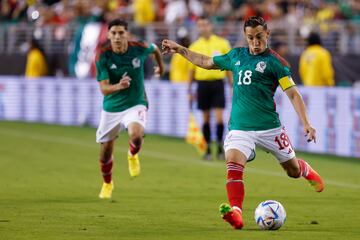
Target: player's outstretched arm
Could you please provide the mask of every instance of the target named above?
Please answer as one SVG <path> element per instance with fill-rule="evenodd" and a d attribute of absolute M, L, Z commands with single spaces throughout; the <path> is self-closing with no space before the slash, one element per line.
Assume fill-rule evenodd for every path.
<path fill-rule="evenodd" d="M 308 142 L 314 141 L 316 144 L 316 131 L 310 124 L 308 116 L 307 116 L 305 104 L 296 86 L 293 86 L 286 90 L 285 91 L 300 119 L 302 123 L 304 128 L 304 132 Z"/>
<path fill-rule="evenodd" d="M 100 89 L 103 95 L 106 96 L 115 92 L 128 88 L 130 85 L 131 78 L 129 76 L 125 76 L 116 84 L 110 84 L 110 81 L 108 80 L 104 80 L 100 81 Z"/>
<path fill-rule="evenodd" d="M 154 53 L 153 53 L 155 58 L 156 64 L 157 62 L 157 67 L 154 68 L 154 71 L 155 75 L 159 76 L 159 77 L 163 75 L 165 71 L 164 65 L 161 52 L 160 51 L 158 47 L 155 47 Z"/>
<path fill-rule="evenodd" d="M 214 63 L 212 57 L 210 57 L 197 53 L 194 52 L 185 47 L 180 45 L 173 41 L 166 39 L 162 41 L 162 52 L 163 54 L 174 53 L 178 53 L 184 57 L 195 65 L 201 67 L 205 69 L 219 69 Z"/>

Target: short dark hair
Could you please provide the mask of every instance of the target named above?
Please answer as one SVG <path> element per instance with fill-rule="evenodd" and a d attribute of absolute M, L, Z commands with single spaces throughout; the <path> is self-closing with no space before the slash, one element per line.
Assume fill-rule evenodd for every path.
<path fill-rule="evenodd" d="M 115 19 L 113 20 L 110 22 L 109 22 L 108 26 L 108 30 L 112 29 L 111 28 L 111 27 L 116 26 L 122 26 L 126 29 L 124 30 L 128 30 L 128 24 L 125 20 L 119 19 Z"/>
<path fill-rule="evenodd" d="M 206 14 L 199 16 L 197 19 L 197 21 L 202 20 L 206 20 L 210 22 L 211 24 L 211 21 L 209 17 L 207 16 L 209 15 L 204 15 Z"/>
<path fill-rule="evenodd" d="M 315 44 L 321 45 L 322 43 L 321 39 L 319 34 L 314 32 L 311 32 L 308 37 L 307 40 L 308 45 L 317 45 Z"/>
<path fill-rule="evenodd" d="M 263 26 L 264 30 L 267 30 L 267 24 L 263 18 L 259 16 L 253 16 L 251 17 L 250 17 L 245 21 L 244 26 L 244 30 L 245 32 L 246 27 L 256 28 L 258 26 Z"/>

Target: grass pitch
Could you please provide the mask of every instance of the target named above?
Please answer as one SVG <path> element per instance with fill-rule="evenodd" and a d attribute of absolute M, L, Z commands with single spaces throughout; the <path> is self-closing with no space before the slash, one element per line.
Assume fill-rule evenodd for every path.
<path fill-rule="evenodd" d="M 202 161 L 193 148 L 179 139 L 148 135 L 140 155 L 142 170 L 141 176 L 132 180 L 128 173 L 126 160 L 127 138 L 123 133 L 120 137 L 116 146 L 113 175 L 115 186 L 112 200 L 100 200 L 98 194 L 102 183 L 98 161 L 99 146 L 95 143 L 95 129 L 6 122 L 0 122 L 0 239 L 8 240 L 15 239 L 72 239 L 76 240 L 89 239 L 163 240 L 167 239 L 226 240 L 242 239 L 291 240 L 315 239 L 319 240 L 360 239 L 360 159 L 347 159 L 330 156 L 297 153 L 304 158 L 324 177 L 326 188 L 323 193 L 316 193 L 305 180 L 288 178 L 277 162 L 271 155 L 258 151 L 256 160 L 246 166 L 245 179 L 246 195 L 244 205 L 245 229 L 238 231 L 234 230 L 220 218 L 218 211 L 219 204 L 226 201 L 225 181 L 226 171 L 224 163 L 220 161 L 206 162 Z M 254 208 L 265 199 L 275 199 L 283 204 L 287 212 L 287 221 L 279 231 L 259 231 L 253 219 Z"/>

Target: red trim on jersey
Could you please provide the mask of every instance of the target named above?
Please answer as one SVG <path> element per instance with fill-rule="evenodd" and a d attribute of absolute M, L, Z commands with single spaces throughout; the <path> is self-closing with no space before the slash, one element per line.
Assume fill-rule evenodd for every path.
<path fill-rule="evenodd" d="M 290 68 L 290 64 L 282 57 L 275 51 L 273 49 L 269 48 L 269 53 L 279 60 L 282 65 Z M 272 86 L 271 91 L 272 89 L 272 95 L 274 96 L 276 89 L 278 86 L 279 85 L 277 79 Z M 274 103 L 275 105 L 275 100 Z"/>
<path fill-rule="evenodd" d="M 282 57 L 275 51 L 274 50 L 270 48 L 269 50 L 270 54 L 271 54 L 279 60 L 282 64 L 282 65 L 290 68 L 290 64 Z"/>
<path fill-rule="evenodd" d="M 109 45 L 109 42 L 105 42 L 104 44 L 103 42 L 99 48 L 98 53 L 95 60 L 97 61 L 99 60 L 101 55 L 108 51 L 112 51 L 111 45 Z"/>
<path fill-rule="evenodd" d="M 276 105 L 277 107 L 275 100 L 274 101 L 274 109 L 276 112 Z"/>
<path fill-rule="evenodd" d="M 129 41 L 128 44 L 130 46 L 135 46 L 139 47 L 148 48 L 148 45 L 147 44 L 143 42 L 139 42 Z"/>

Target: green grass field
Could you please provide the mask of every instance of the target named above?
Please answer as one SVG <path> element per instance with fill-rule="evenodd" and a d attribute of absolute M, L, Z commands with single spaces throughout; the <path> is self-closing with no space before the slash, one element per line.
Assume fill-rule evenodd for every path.
<path fill-rule="evenodd" d="M 200 159 L 193 147 L 185 144 L 183 140 L 151 135 L 147 136 L 141 153 L 142 175 L 134 180 L 129 177 L 126 160 L 127 142 L 127 135 L 121 135 L 116 146 L 115 163 L 113 172 L 115 187 L 112 200 L 99 200 L 98 195 L 102 182 L 98 162 L 98 146 L 95 142 L 95 129 L 6 122 L 0 122 L 0 239 L 68 239 L 80 240 L 85 239 L 172 240 L 176 239 L 217 240 L 256 239 L 277 240 L 314 239 L 319 240 L 360 239 L 360 159 L 347 159 L 330 156 L 297 153 L 309 161 L 322 175 L 327 185 L 323 193 L 316 193 L 304 179 L 289 179 L 271 155 L 258 151 L 256 160 L 247 165 L 245 177 L 246 195 L 244 205 L 245 228 L 240 231 L 235 231 L 220 218 L 218 211 L 219 204 L 226 201 L 225 183 L 226 169 L 222 161 L 205 162 Z M 258 203 L 267 199 L 275 199 L 283 204 L 287 212 L 287 221 L 279 231 L 259 231 L 253 219 L 254 210 Z"/>

